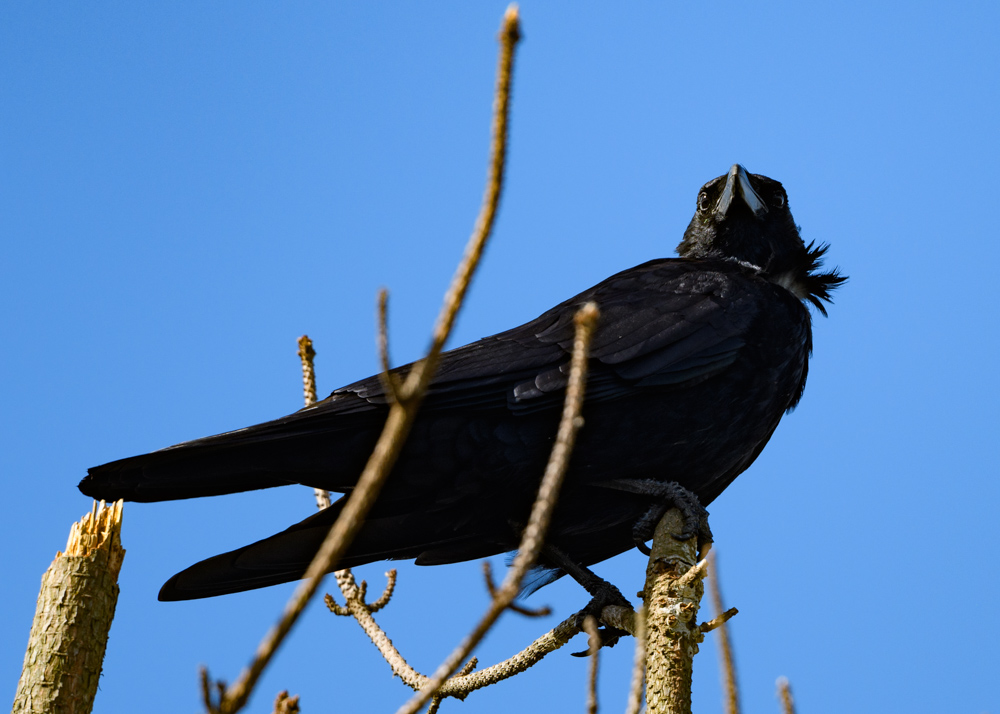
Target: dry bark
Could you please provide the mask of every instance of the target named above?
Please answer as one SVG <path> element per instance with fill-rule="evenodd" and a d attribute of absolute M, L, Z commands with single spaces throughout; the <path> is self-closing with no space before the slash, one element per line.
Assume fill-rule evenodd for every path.
<path fill-rule="evenodd" d="M 119 590 L 117 579 L 125 553 L 120 540 L 122 501 L 106 508 L 103 502 L 72 527 L 65 553 L 58 553 L 43 577 L 21 676 L 12 710 L 13 714 L 32 713 L 88 714 L 91 710 L 98 685 L 110 627 L 114 616 Z"/>

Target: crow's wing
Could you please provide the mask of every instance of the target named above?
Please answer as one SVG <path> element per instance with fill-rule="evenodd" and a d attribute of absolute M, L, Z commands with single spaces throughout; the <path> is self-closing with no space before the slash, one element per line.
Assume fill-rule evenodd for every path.
<path fill-rule="evenodd" d="M 752 280 L 745 269 L 729 262 L 711 261 L 714 270 L 706 270 L 706 261 L 658 260 L 620 273 L 519 327 L 445 353 L 428 394 L 425 410 L 506 406 L 515 413 L 550 407 L 562 400 L 560 393 L 567 383 L 574 333 L 573 317 L 581 305 L 594 300 L 602 312 L 591 345 L 591 370 L 588 400 L 615 399 L 645 386 L 680 386 L 718 374 L 735 361 L 749 327 L 760 311 L 759 292 L 751 288 Z M 329 399 L 309 409 L 315 411 L 345 409 L 338 400 L 352 394 L 374 405 L 389 401 L 379 377 L 371 377 L 337 390 Z M 402 376 L 409 372 L 410 365 L 397 370 Z"/>
<path fill-rule="evenodd" d="M 747 330 L 760 311 L 760 295 L 748 270 L 727 261 L 666 260 L 651 262 L 617 274 L 524 325 L 445 353 L 421 412 L 430 415 L 446 412 L 459 418 L 478 410 L 507 410 L 512 416 L 559 408 L 568 374 L 574 332 L 573 315 L 586 301 L 596 301 L 602 313 L 592 343 L 587 400 L 594 401 L 622 398 L 651 387 L 684 388 L 721 372 L 736 360 Z M 380 379 L 374 376 L 342 388 L 323 401 L 273 421 L 95 467 L 81 483 L 81 491 L 96 498 L 156 501 L 212 495 L 297 483 L 316 484 L 316 474 L 325 474 L 323 481 L 351 484 L 360 472 L 384 421 L 388 398 Z M 408 365 L 395 370 L 404 376 L 412 366 Z"/>

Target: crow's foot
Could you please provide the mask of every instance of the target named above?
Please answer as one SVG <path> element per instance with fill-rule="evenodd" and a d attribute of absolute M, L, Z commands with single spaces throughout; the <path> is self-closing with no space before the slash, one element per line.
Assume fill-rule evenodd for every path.
<path fill-rule="evenodd" d="M 697 535 L 699 539 L 699 550 L 702 545 L 713 541 L 707 518 L 709 514 L 696 495 L 676 482 L 661 482 L 653 480 L 624 479 L 609 482 L 605 485 L 611 488 L 653 497 L 655 501 L 633 526 L 633 539 L 638 549 L 648 557 L 652 551 L 644 544 L 653 537 L 656 526 L 665 513 L 672 507 L 678 508 L 684 516 L 685 526 L 681 534 L 672 534 L 676 540 L 687 540 Z"/>
<path fill-rule="evenodd" d="M 572 577 L 585 588 L 592 598 L 586 607 L 577 614 L 578 623 L 582 630 L 583 621 L 588 615 L 592 616 L 600 623 L 603 609 L 608 606 L 617 606 L 632 610 L 632 605 L 613 584 L 599 577 L 588 568 L 578 563 L 554 546 L 546 545 L 543 549 L 545 559 L 557 566 Z M 599 627 L 600 647 L 613 647 L 621 637 L 629 632 L 606 626 Z M 588 651 L 572 654 L 575 656 L 586 656 Z"/>
<path fill-rule="evenodd" d="M 599 623 L 602 623 L 602 614 L 605 607 L 610 606 L 619 606 L 631 610 L 632 606 L 615 586 L 608 582 L 602 580 L 601 592 L 593 596 L 590 602 L 577 614 L 578 624 L 582 630 L 584 619 L 590 615 Z M 598 628 L 599 642 L 599 648 L 614 646 L 622 636 L 630 634 L 626 631 L 618 629 L 607 625 L 603 625 Z M 589 651 L 575 652 L 571 654 L 578 657 L 587 656 Z"/>

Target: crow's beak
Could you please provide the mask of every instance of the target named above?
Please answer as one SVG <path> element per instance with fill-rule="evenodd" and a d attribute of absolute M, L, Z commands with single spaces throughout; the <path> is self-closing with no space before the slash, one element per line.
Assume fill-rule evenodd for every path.
<path fill-rule="evenodd" d="M 762 218 L 768 209 L 760 197 L 752 187 L 748 174 L 741 165 L 735 163 L 729 171 L 724 189 L 715 208 L 715 214 L 724 218 L 732 207 L 734 198 L 742 199 L 745 204 L 757 218 Z"/>

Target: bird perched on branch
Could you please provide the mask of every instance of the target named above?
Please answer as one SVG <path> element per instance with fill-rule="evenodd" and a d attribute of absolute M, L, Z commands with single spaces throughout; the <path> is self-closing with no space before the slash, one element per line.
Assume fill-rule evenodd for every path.
<path fill-rule="evenodd" d="M 832 290 L 846 279 L 836 272 L 818 273 L 827 246 L 805 245 L 793 220 L 782 184 L 737 165 L 699 190 L 696 211 L 678 248 L 679 258 L 654 260 L 613 276 L 521 326 L 445 353 L 407 442 L 377 502 L 338 568 L 385 559 L 414 559 L 419 564 L 443 564 L 490 556 L 516 548 L 554 439 L 568 376 L 575 310 L 588 301 L 596 302 L 602 314 L 591 345 L 584 420 L 547 539 L 553 550 L 586 567 L 634 547 L 638 527 L 658 496 L 644 485 L 675 484 L 707 506 L 758 457 L 782 417 L 798 403 L 804 389 L 812 343 L 809 303 L 824 314 Z M 383 426 L 390 402 L 381 379 L 377 375 L 342 388 L 316 404 L 277 420 L 92 468 L 78 487 L 89 497 L 147 502 L 217 495 L 298 483 L 346 494 L 354 486 Z M 169 579 L 159 594 L 162 601 L 201 598 L 263 587 L 300 578 L 341 509 L 344 499 L 280 533 L 243 548 L 202 561 Z M 542 565 L 560 575 L 565 565 L 544 554 Z"/>

